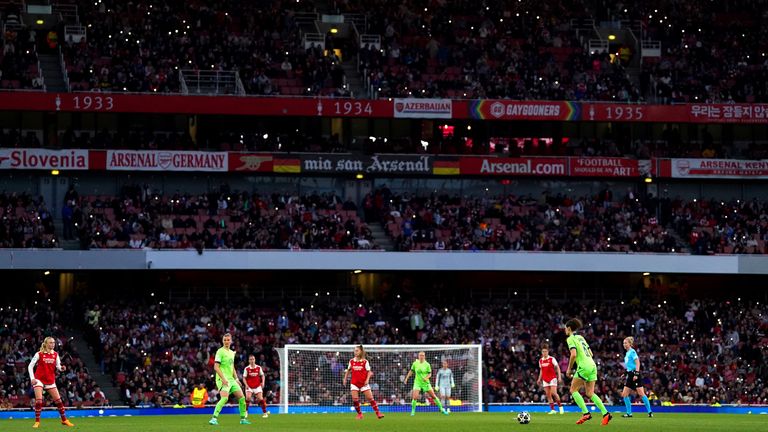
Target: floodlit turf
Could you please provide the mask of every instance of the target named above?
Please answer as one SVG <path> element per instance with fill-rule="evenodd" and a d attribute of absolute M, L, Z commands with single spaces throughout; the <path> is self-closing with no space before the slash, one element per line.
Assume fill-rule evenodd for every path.
<path fill-rule="evenodd" d="M 376 431 L 409 432 L 446 432 L 450 431 L 489 432 L 525 431 L 606 430 L 649 432 L 658 431 L 679 432 L 683 431 L 768 432 L 768 415 L 666 414 L 659 414 L 652 419 L 639 415 L 631 419 L 623 419 L 616 415 L 608 427 L 602 428 L 598 415 L 586 424 L 578 426 L 573 423 L 580 417 L 576 414 L 550 415 L 534 413 L 530 425 L 520 425 L 513 414 L 485 413 L 455 413 L 448 417 L 435 413 L 418 414 L 414 417 L 404 414 L 389 414 L 383 419 L 377 420 L 371 412 L 361 421 L 356 420 L 352 414 L 312 414 L 274 415 L 267 419 L 251 414 L 252 425 L 238 425 L 238 415 L 221 415 L 220 426 L 207 425 L 208 417 L 204 415 L 188 416 L 107 417 L 101 418 L 73 418 L 74 428 L 65 428 L 54 419 L 43 419 L 41 431 L 61 431 L 66 430 L 104 432 L 121 431 L 144 432 L 207 431 L 262 431 L 299 432 Z M 32 420 L 0 420 L 0 432 L 32 431 Z"/>

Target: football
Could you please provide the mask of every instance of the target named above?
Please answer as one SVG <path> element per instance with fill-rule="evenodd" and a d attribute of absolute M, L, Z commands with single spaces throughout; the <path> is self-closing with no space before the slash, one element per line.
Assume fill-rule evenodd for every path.
<path fill-rule="evenodd" d="M 530 423 L 531 418 L 530 414 L 526 411 L 522 411 L 524 412 L 520 412 L 517 416 L 517 419 L 520 424 L 526 424 Z"/>

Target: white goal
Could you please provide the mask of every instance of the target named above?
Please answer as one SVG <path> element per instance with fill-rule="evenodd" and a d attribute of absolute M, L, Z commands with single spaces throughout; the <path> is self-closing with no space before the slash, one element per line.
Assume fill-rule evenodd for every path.
<path fill-rule="evenodd" d="M 445 360 L 452 371 L 455 385 L 452 389 L 448 407 L 453 411 L 482 411 L 482 350 L 480 345 L 366 345 L 365 348 L 373 373 L 370 383 L 374 397 L 383 412 L 410 412 L 413 377 L 406 385 L 403 381 L 418 353 L 424 351 L 432 369 L 431 385 L 435 385 L 436 374 Z M 307 413 L 328 412 L 350 412 L 352 408 L 349 384 L 342 386 L 342 379 L 349 360 L 353 357 L 354 345 L 287 345 L 278 349 L 281 366 L 281 397 L 282 412 L 303 412 Z M 437 410 L 434 402 L 422 395 L 416 412 Z M 364 411 L 370 412 L 367 402 L 361 394 Z"/>

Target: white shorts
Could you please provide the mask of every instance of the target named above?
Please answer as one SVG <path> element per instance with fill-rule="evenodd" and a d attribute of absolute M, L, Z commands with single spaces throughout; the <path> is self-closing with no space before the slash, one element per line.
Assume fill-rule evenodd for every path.
<path fill-rule="evenodd" d="M 56 389 L 57 387 L 55 383 L 51 384 L 43 384 L 41 381 L 37 380 L 33 386 L 33 388 L 41 388 L 45 390 Z"/>
<path fill-rule="evenodd" d="M 350 384 L 350 389 L 353 391 L 359 391 L 363 392 L 366 391 L 371 390 L 371 389 L 370 385 L 365 385 L 361 387 L 359 387 L 353 384 Z"/>
<path fill-rule="evenodd" d="M 451 395 L 451 387 L 449 386 L 442 386 L 438 388 L 440 394 L 446 397 L 450 397 Z"/>
<path fill-rule="evenodd" d="M 246 387 L 246 393 L 254 393 L 258 394 L 259 393 L 263 393 L 262 386 L 260 386 L 254 389 Z"/>
<path fill-rule="evenodd" d="M 555 378 L 550 381 L 543 381 L 543 387 L 557 387 L 558 383 L 558 382 L 557 378 Z"/>

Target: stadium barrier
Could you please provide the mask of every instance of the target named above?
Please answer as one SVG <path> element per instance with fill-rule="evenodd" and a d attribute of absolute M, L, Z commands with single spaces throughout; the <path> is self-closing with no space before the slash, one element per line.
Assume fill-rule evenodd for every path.
<path fill-rule="evenodd" d="M 139 408 L 117 407 L 98 409 L 84 409 L 68 408 L 67 415 L 72 418 L 101 417 L 151 416 L 164 415 L 193 415 L 197 414 L 209 416 L 213 413 L 213 405 L 202 409 L 188 408 Z M 653 406 L 654 413 L 678 413 L 768 415 L 768 405 L 728 405 L 716 406 L 692 404 L 682 404 L 671 406 Z M 487 404 L 484 408 L 484 412 L 503 413 L 515 413 L 523 411 L 534 413 L 543 413 L 549 411 L 549 404 Z M 291 406 L 291 414 L 311 414 L 340 413 L 339 406 L 306 405 L 304 406 Z M 34 411 L 30 409 L 13 409 L 11 410 L 0 410 L 0 420 L 21 419 L 34 419 Z M 379 405 L 382 412 L 387 413 L 410 412 L 410 404 L 404 405 Z M 58 418 L 58 413 L 56 409 L 45 409 L 42 414 L 42 418 Z M 234 405 L 223 408 L 222 414 L 238 414 L 238 408 Z M 271 414 L 282 413 L 280 405 L 271 405 L 267 407 Z M 624 412 L 624 405 L 607 406 L 610 412 Z M 578 407 L 567 404 L 564 408 L 567 413 L 578 413 Z M 436 407 L 420 407 L 418 411 L 436 411 Z M 451 406 L 451 412 L 468 411 L 456 406 Z M 637 404 L 638 414 L 643 412 L 641 404 Z M 365 405 L 363 409 L 366 413 L 371 409 Z M 349 405 L 349 414 L 353 413 L 354 409 Z"/>

